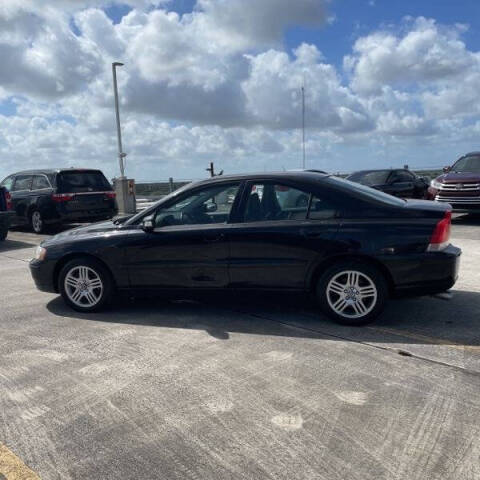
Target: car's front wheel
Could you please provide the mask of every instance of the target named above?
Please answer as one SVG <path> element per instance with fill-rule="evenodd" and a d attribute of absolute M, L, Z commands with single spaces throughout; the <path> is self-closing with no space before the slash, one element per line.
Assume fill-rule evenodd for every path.
<path fill-rule="evenodd" d="M 74 309 L 81 312 L 91 312 L 98 311 L 108 303 L 113 295 L 114 283 L 110 273 L 102 264 L 94 259 L 86 258 L 78 258 L 72 260 L 65 265 L 62 269 L 59 276 L 59 290 L 65 302 Z"/>
<path fill-rule="evenodd" d="M 337 323 L 356 326 L 364 325 L 374 320 L 384 309 L 388 295 L 387 285 L 383 274 L 376 268 L 366 263 L 353 261 L 351 262 L 343 262 L 330 267 L 320 278 L 317 284 L 317 297 L 324 312 Z"/>

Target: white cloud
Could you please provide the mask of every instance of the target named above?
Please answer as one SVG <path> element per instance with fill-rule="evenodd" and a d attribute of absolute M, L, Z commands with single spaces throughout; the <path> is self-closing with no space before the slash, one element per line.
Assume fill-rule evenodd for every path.
<path fill-rule="evenodd" d="M 467 50 L 466 45 L 458 38 L 465 28 L 462 24 L 447 28 L 440 26 L 433 20 L 420 17 L 415 20 L 407 20 L 407 31 L 400 35 L 384 31 L 377 32 L 358 39 L 355 43 L 353 48 L 354 54 L 345 58 L 345 67 L 353 72 L 352 86 L 356 91 L 366 94 L 378 94 L 384 85 L 407 87 L 416 84 L 426 84 L 460 77 L 466 69 L 478 62 L 478 55 Z"/>
<path fill-rule="evenodd" d="M 116 173 L 116 146 L 110 62 L 117 60 L 126 62 L 118 72 L 125 150 L 129 153 L 127 171 L 139 179 L 204 176 L 204 168 L 211 160 L 227 171 L 291 168 L 301 165 L 301 85 L 306 82 L 307 165 L 335 171 L 352 169 L 361 158 L 366 166 L 382 166 L 386 161 L 422 165 L 454 152 L 470 150 L 478 135 L 480 107 L 477 90 L 480 79 L 479 53 L 469 50 L 462 39 L 465 28 L 461 25 L 443 26 L 424 18 L 405 20 L 397 31 L 374 31 L 356 41 L 344 63 L 348 76 L 327 61 L 315 45 L 303 44 L 288 52 L 283 44 L 285 30 L 294 24 L 315 27 L 329 24 L 324 2 L 316 0 L 199 0 L 192 12 L 182 16 L 169 10 L 169 3 L 134 0 L 123 2 L 135 7 L 115 25 L 102 8 L 108 4 L 100 0 L 54 0 L 42 9 L 36 1 L 0 3 L 0 54 L 4 65 L 0 73 L 0 101 L 16 105 L 16 114 L 0 115 L 0 175 L 34 165 L 72 165 L 101 166 L 110 177 Z"/>

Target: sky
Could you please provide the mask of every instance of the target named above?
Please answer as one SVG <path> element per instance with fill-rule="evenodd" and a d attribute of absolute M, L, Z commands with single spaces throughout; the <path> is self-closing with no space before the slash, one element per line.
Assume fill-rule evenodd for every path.
<path fill-rule="evenodd" d="M 110 179 L 119 174 L 111 64 L 116 60 L 125 63 L 118 71 L 121 122 L 127 175 L 139 181 L 203 178 L 210 161 L 228 173 L 302 168 L 302 115 L 301 86 L 305 85 L 306 167 L 344 173 L 366 168 L 402 167 L 422 168 L 447 166 L 464 153 L 480 149 L 480 1 L 469 0 L 131 0 L 1 0 L 0 11 L 0 179 L 20 169 L 73 166 L 101 168 Z"/>

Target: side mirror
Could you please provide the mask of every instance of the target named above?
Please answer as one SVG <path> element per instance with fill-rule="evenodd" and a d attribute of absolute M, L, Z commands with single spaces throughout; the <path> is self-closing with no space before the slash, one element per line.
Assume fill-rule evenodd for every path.
<path fill-rule="evenodd" d="M 154 227 L 153 218 L 151 217 L 147 217 L 143 219 L 141 226 L 142 226 L 142 230 L 146 232 L 146 233 L 150 233 L 154 231 Z"/>
<path fill-rule="evenodd" d="M 448 173 L 451 169 L 451 167 L 449 166 L 445 166 L 444 168 L 443 166 L 443 171 L 444 173 Z"/>

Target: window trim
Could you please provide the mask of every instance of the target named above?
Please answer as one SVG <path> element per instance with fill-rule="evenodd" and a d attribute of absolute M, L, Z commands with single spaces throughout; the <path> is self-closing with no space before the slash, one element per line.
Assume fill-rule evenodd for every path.
<path fill-rule="evenodd" d="M 227 220 L 225 223 L 206 223 L 177 225 L 173 225 L 164 227 L 155 227 L 153 232 L 170 231 L 175 231 L 184 230 L 189 226 L 188 230 L 192 230 L 198 228 L 198 227 L 205 228 L 211 225 L 218 228 L 223 227 L 232 223 L 233 214 L 238 205 L 239 199 L 243 192 L 244 181 L 240 180 L 231 180 L 229 181 L 208 184 L 189 189 L 176 196 L 172 197 L 165 202 L 155 207 L 155 206 L 136 221 L 137 225 L 141 224 L 145 218 L 150 217 L 154 220 L 159 210 L 162 209 L 168 208 L 181 201 L 202 191 L 222 186 L 226 188 L 238 185 L 238 190 Z M 164 230 L 168 228 L 170 230 Z"/>

